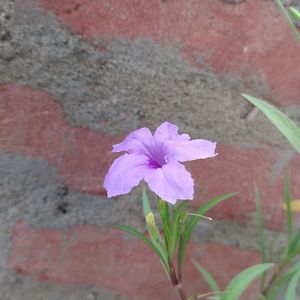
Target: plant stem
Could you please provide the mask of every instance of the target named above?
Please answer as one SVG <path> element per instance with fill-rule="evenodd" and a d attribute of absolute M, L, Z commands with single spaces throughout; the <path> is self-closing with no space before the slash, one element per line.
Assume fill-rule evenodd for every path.
<path fill-rule="evenodd" d="M 176 271 L 173 263 L 171 262 L 173 261 L 169 261 L 170 271 L 170 277 L 172 284 L 174 288 L 177 292 L 180 297 L 181 300 L 186 300 L 188 299 L 184 291 L 183 286 L 181 281 L 179 280 L 178 279 L 176 275 Z"/>
<path fill-rule="evenodd" d="M 267 297 L 273 285 L 277 279 L 279 277 L 285 266 L 285 264 L 280 264 L 274 272 L 272 276 L 268 282 L 268 283 L 261 293 L 261 297 L 264 299 L 265 299 L 266 295 Z"/>

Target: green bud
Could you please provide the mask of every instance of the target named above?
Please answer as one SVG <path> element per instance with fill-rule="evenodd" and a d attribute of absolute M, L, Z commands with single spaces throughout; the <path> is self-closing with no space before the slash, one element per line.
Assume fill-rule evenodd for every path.
<path fill-rule="evenodd" d="M 151 212 L 147 214 L 146 217 L 146 222 L 149 229 L 149 230 L 151 229 L 155 229 L 156 226 L 155 221 L 155 217 L 153 213 Z"/>

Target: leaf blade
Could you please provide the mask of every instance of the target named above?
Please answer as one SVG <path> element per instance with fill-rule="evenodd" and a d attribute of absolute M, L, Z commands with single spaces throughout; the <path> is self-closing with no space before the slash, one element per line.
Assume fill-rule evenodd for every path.
<path fill-rule="evenodd" d="M 270 104 L 264 101 L 254 97 L 246 94 L 241 95 L 246 99 L 252 104 L 264 113 L 267 118 L 275 125 L 287 140 L 292 144 L 296 151 L 300 153 L 300 128 L 288 117 L 280 111 Z"/>
<path fill-rule="evenodd" d="M 247 287 L 251 284 L 254 279 L 260 275 L 273 266 L 273 264 L 269 263 L 265 263 L 267 264 L 261 264 L 250 267 L 240 273 L 233 278 L 230 282 L 226 288 L 227 294 L 221 296 L 221 300 L 238 300 Z"/>
<path fill-rule="evenodd" d="M 179 272 L 181 272 L 184 259 L 185 251 L 192 234 L 193 231 L 195 227 L 201 218 L 201 216 L 193 216 L 188 219 L 183 235 L 183 238 L 179 246 L 178 259 L 178 266 Z M 239 193 L 233 192 L 229 193 L 218 196 L 209 201 L 200 208 L 196 213 L 200 215 L 204 215 L 212 208 L 221 202 L 230 198 Z"/>
<path fill-rule="evenodd" d="M 122 225 L 114 225 L 113 227 L 116 229 L 126 232 L 136 237 L 142 241 L 148 246 L 155 251 L 155 252 L 160 258 L 166 270 L 169 268 L 168 263 L 167 255 L 165 249 L 158 243 L 154 241 L 155 242 L 153 242 L 147 238 L 140 232 L 134 228 L 128 226 Z"/>
<path fill-rule="evenodd" d="M 286 207 L 286 214 L 287 224 L 288 242 L 288 246 L 287 246 L 289 249 L 292 238 L 292 233 L 293 235 L 292 228 L 292 222 L 293 224 L 291 205 L 290 184 L 290 181 L 288 171 L 285 176 L 284 187 L 284 199 Z"/>
<path fill-rule="evenodd" d="M 217 283 L 210 273 L 202 266 L 198 262 L 193 259 L 194 260 L 192 260 L 197 269 L 203 277 L 208 284 L 210 288 L 213 292 L 219 292 L 220 290 Z"/>
<path fill-rule="evenodd" d="M 294 274 L 287 287 L 286 294 L 285 292 L 284 300 L 296 300 L 296 292 L 297 284 L 299 280 L 300 276 L 300 271 L 299 271 Z"/>
<path fill-rule="evenodd" d="M 177 207 L 175 209 L 171 222 L 170 231 L 168 239 L 168 248 L 169 258 L 171 259 L 173 256 L 177 246 L 179 240 L 180 234 L 180 219 L 183 211 L 187 204 L 188 203 L 184 202 Z"/>
<path fill-rule="evenodd" d="M 143 209 L 145 218 L 149 213 L 153 212 L 151 210 L 151 209 L 148 196 L 147 195 L 146 190 L 147 189 L 143 188 L 142 195 Z"/>

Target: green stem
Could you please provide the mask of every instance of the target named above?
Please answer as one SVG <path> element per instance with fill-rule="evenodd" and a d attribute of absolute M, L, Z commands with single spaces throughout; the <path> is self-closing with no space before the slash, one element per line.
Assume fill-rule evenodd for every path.
<path fill-rule="evenodd" d="M 262 298 L 260 299 L 265 299 L 268 295 L 273 286 L 276 281 L 280 276 L 285 267 L 286 267 L 287 263 L 288 262 L 282 261 L 277 267 L 272 276 L 263 290 L 260 297 Z"/>
<path fill-rule="evenodd" d="M 174 288 L 177 292 L 181 300 L 186 300 L 188 299 L 184 291 L 182 283 L 180 280 L 179 281 L 176 274 L 176 270 L 173 263 L 170 261 L 169 260 L 170 272 L 170 277 L 172 284 Z"/>

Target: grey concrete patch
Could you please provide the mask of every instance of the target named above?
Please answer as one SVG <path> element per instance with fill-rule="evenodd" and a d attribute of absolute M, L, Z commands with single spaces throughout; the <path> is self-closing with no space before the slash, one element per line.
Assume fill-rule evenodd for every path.
<path fill-rule="evenodd" d="M 70 32 L 50 14 L 38 7 L 33 0 L 24 1 L 16 0 L 13 23 L 10 28 L 12 40 L 1 45 L 2 51 L 0 69 L 0 82 L 9 82 L 27 85 L 50 92 L 56 101 L 60 102 L 70 123 L 75 126 L 82 126 L 112 134 L 126 133 L 138 127 L 147 126 L 153 129 L 161 122 L 167 120 L 178 124 L 183 131 L 189 132 L 192 136 L 205 138 L 225 143 L 238 143 L 242 145 L 255 146 L 262 142 L 277 145 L 286 145 L 280 135 L 261 114 L 253 114 L 252 107 L 239 95 L 243 92 L 257 95 L 268 90 L 265 84 L 256 80 L 255 76 L 244 80 L 231 76 L 217 76 L 206 66 L 193 66 L 183 59 L 180 45 L 162 46 L 146 39 L 131 42 L 119 39 L 108 42 L 99 40 L 85 41 Z M 206 53 L 199 53 L 200 57 Z"/>
<path fill-rule="evenodd" d="M 224 2 L 232 4 L 238 4 L 245 1 L 246 0 L 223 0 Z"/>
<path fill-rule="evenodd" d="M 0 7 L 0 41 L 2 41 L 7 40 L 11 38 L 10 30 L 10 26 L 13 13 L 14 0 L 1 0 Z"/>

